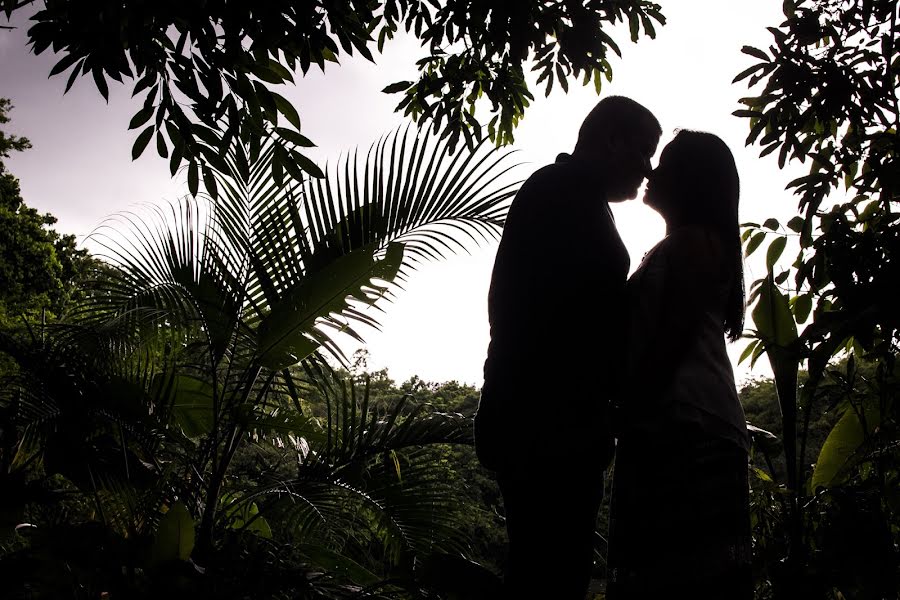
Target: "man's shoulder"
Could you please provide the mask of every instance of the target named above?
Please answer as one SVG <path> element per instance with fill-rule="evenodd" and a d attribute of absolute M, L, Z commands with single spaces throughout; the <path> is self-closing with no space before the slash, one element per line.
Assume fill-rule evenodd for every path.
<path fill-rule="evenodd" d="M 551 197 L 557 202 L 574 195 L 581 196 L 584 191 L 584 186 L 579 183 L 579 172 L 567 161 L 559 161 L 543 166 L 529 176 L 523 184 L 517 195 L 518 203 L 529 203 L 533 200 L 540 201 L 536 199 Z"/>
<path fill-rule="evenodd" d="M 565 163 L 556 162 L 541 167 L 529 176 L 523 185 L 522 189 L 541 188 L 547 187 L 556 188 L 568 178 L 568 165 Z"/>

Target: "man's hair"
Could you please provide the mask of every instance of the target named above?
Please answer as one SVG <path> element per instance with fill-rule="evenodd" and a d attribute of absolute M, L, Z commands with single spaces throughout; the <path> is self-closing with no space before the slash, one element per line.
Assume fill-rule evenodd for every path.
<path fill-rule="evenodd" d="M 575 152 L 602 145 L 602 142 L 634 134 L 636 128 L 643 127 L 648 127 L 648 131 L 654 131 L 658 135 L 662 135 L 662 129 L 658 120 L 650 110 L 633 100 L 623 96 L 609 96 L 600 100 L 587 116 L 581 126 L 575 148 Z"/>

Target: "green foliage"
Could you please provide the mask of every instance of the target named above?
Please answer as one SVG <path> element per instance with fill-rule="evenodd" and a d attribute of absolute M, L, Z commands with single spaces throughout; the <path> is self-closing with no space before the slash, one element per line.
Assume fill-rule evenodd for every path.
<path fill-rule="evenodd" d="M 896 159 L 900 145 L 897 133 L 900 113 L 896 92 L 900 86 L 900 35 L 896 2 L 879 0 L 846 2 L 807 0 L 785 2 L 786 21 L 778 28 L 770 28 L 775 43 L 767 51 L 745 47 L 745 52 L 761 61 L 738 76 L 763 85 L 760 95 L 740 100 L 749 108 L 734 113 L 750 119 L 751 131 L 746 142 L 763 145 L 763 154 L 779 150 L 779 164 L 783 166 L 789 158 L 810 163 L 810 173 L 787 184 L 799 198 L 800 214 L 773 243 L 767 263 L 771 272 L 783 248 L 782 237 L 798 237 L 801 248 L 790 270 L 794 281 L 790 303 L 799 323 L 813 310 L 814 323 L 804 331 L 797 348 L 799 358 L 811 358 L 819 371 L 850 336 L 866 351 L 889 352 L 898 326 L 896 312 L 886 301 L 898 274 L 896 202 L 900 188 L 900 167 Z M 748 238 L 748 255 L 771 233 L 764 228 L 750 227 L 759 231 Z M 850 200 L 823 207 L 824 200 L 835 197 L 843 185 Z M 775 272 L 772 278 L 778 285 L 787 282 L 788 271 Z"/>
<path fill-rule="evenodd" d="M 31 144 L 28 139 L 12 135 L 8 135 L 4 132 L 0 131 L 0 158 L 8 158 L 10 151 L 20 152 L 31 148 Z M 10 121 L 8 114 L 13 107 L 10 100 L 6 98 L 0 98 L 0 125 L 4 125 Z M 5 172 L 5 168 L 0 160 L 0 173 Z"/>
<path fill-rule="evenodd" d="M 259 326 L 260 338 L 260 361 L 263 366 L 276 370 L 295 364 L 316 350 L 319 344 L 307 336 L 307 332 L 312 332 L 316 319 L 324 315 L 342 312 L 350 308 L 348 301 L 353 298 L 371 306 L 387 292 L 388 286 L 370 283 L 375 280 L 393 283 L 403 263 L 404 246 L 400 243 L 392 243 L 386 249 L 382 258 L 376 260 L 375 256 L 379 249 L 376 242 L 367 246 L 352 250 L 316 272 L 310 274 L 302 284 L 294 288 L 264 317 Z"/>
<path fill-rule="evenodd" d="M 11 136 L 0 130 L 0 331 L 24 335 L 28 327 L 55 317 L 61 313 L 73 294 L 78 294 L 76 286 L 96 264 L 85 251 L 77 248 L 74 236 L 60 234 L 50 227 L 57 222 L 50 213 L 41 214 L 35 209 L 26 205 L 21 195 L 18 179 L 8 172 L 2 159 L 8 157 L 11 151 L 24 151 L 32 146 L 26 138 Z M 12 107 L 8 99 L 0 98 L 0 126 L 10 121 L 8 114 Z M 5 355 L 0 343 L 0 375 L 16 368 Z"/>
<path fill-rule="evenodd" d="M 778 488 L 770 473 L 756 515 L 768 541 L 759 554 L 765 564 L 764 587 L 779 597 L 826 597 L 835 590 L 847 597 L 886 597 L 897 592 L 897 510 L 888 490 L 900 471 L 898 417 L 894 402 L 900 321 L 892 296 L 900 262 L 896 211 L 900 189 L 898 162 L 900 118 L 900 49 L 899 8 L 893 0 L 787 0 L 784 4 L 785 22 L 769 29 L 774 43 L 767 50 L 745 47 L 744 52 L 760 61 L 737 76 L 763 88 L 758 95 L 741 99 L 746 108 L 734 113 L 751 121 L 747 144 L 760 143 L 762 156 L 777 151 L 780 167 L 789 160 L 810 161 L 810 173 L 787 184 L 798 197 L 800 214 L 783 226 L 772 218 L 761 226 L 747 223 L 743 238 L 748 256 L 774 235 L 766 256 L 768 274 L 750 287 L 755 329 L 743 358 L 767 355 L 773 369 L 781 413 L 786 488 Z M 824 405 L 837 416 L 810 473 L 807 451 L 811 426 Z M 789 237 L 799 240 L 799 250 L 789 268 L 778 267 Z M 859 531 L 866 531 L 875 541 L 861 551 Z M 834 357 L 848 355 L 843 372 L 832 367 Z M 798 368 L 805 363 L 808 377 L 798 379 Z M 779 540 L 775 523 L 780 523 L 784 534 Z M 867 556 L 863 561 L 851 556 L 854 551 Z"/>
<path fill-rule="evenodd" d="M 186 506 L 180 501 L 174 503 L 165 513 L 160 520 L 153 546 L 151 553 L 151 563 L 157 563 L 171 561 L 186 561 L 190 558 L 195 542 L 194 522 Z"/>
<path fill-rule="evenodd" d="M 811 418 L 801 421 L 799 439 L 800 490 L 793 490 L 788 484 L 784 447 L 754 443 L 751 504 L 754 532 L 754 555 L 758 597 L 826 598 L 853 597 L 894 597 L 900 585 L 895 568 L 900 517 L 897 488 L 900 477 L 900 457 L 897 452 L 897 410 L 890 405 L 897 392 L 896 375 L 889 375 L 881 364 L 848 360 L 830 366 L 825 379 L 817 388 L 814 404 L 804 407 Z M 772 431 L 787 444 L 773 382 L 765 379 L 746 386 L 740 393 L 748 420 Z M 801 512 L 791 505 L 794 498 L 800 498 Z M 802 546 L 798 551 L 791 536 L 797 535 Z M 801 386 L 809 382 L 806 374 L 801 372 Z M 877 406 L 886 401 L 883 413 Z"/>
<path fill-rule="evenodd" d="M 328 62 L 337 63 L 342 53 L 357 53 L 371 61 L 401 29 L 423 42 L 425 56 L 416 62 L 420 78 L 389 85 L 384 92 L 404 95 L 397 108 L 414 119 L 431 119 L 435 131 L 449 137 L 452 148 L 463 137 L 470 147 L 484 135 L 480 114 L 486 110 L 491 116 L 486 131 L 499 146 L 510 143 L 532 95 L 525 80 L 524 65 L 532 59 L 548 94 L 556 79 L 566 91 L 568 77 L 581 77 L 600 91 L 603 80 L 613 78 L 608 53 L 622 54 L 609 32 L 614 25 L 628 21 L 632 40 L 637 41 L 641 33 L 655 37 L 654 23 L 665 24 L 658 4 L 644 0 L 605 1 L 588 3 L 521 1 L 510 3 L 411 0 L 269 1 L 263 10 L 255 2 L 218 0 L 204 3 L 107 3 L 88 9 L 75 2 L 43 2 L 27 35 L 36 55 L 50 49 L 61 56 L 50 76 L 68 72 L 67 91 L 78 77 L 90 76 L 105 99 L 112 81 L 134 80 L 133 96 L 143 95 L 143 106 L 133 117 L 128 128 L 139 130 L 132 152 L 133 158 L 142 154 L 154 138 L 158 155 L 169 159 L 173 175 L 186 162 L 191 193 L 197 193 L 199 179 L 208 181 L 230 153 L 245 145 L 257 148 L 273 129 L 280 162 L 291 170 L 321 177 L 321 172 L 301 151 L 313 143 L 301 134 L 301 118 L 293 104 L 273 89 L 315 66 L 324 71 Z M 8 0 L 2 3 L 7 15 L 31 4 Z M 212 136 L 211 131 L 225 131 L 225 136 Z"/>
<path fill-rule="evenodd" d="M 275 183 L 273 144 L 228 157 L 228 172 L 215 174 L 222 193 L 216 205 L 192 198 L 152 211 L 145 221 L 132 212 L 120 215 L 100 228 L 97 239 L 114 265 L 93 283 L 61 323 L 47 323 L 35 336 L 0 338 L 18 368 L 1 386 L 0 476 L 17 490 L 2 520 L 6 535 L 52 479 L 60 479 L 81 503 L 70 520 L 78 527 L 95 527 L 116 541 L 118 551 L 90 569 L 69 574 L 75 588 L 127 597 L 241 597 L 276 598 L 288 593 L 341 599 L 359 591 L 355 585 L 379 582 L 375 597 L 384 591 L 417 593 L 420 564 L 430 553 L 465 553 L 456 492 L 428 447 L 437 444 L 471 444 L 471 418 L 420 404 L 401 392 L 371 404 L 368 383 L 341 378 L 323 359 L 329 349 L 341 360 L 327 327 L 350 332 L 349 322 L 375 323 L 365 311 L 401 273 L 467 244 L 453 235 L 496 236 L 514 189 L 492 181 L 503 172 L 496 149 L 449 154 L 446 144 L 398 134 L 381 141 L 360 166 L 345 165 L 343 179 L 313 184 Z M 53 554 L 60 532 L 45 518 L 39 526 L 49 545 L 15 536 L 0 565 L 76 559 L 66 552 Z M 271 335 L 284 334 L 309 341 L 305 351 L 286 360 Z M 15 577 L 22 595 L 38 579 L 31 568 Z M 406 178 L 423 163 L 442 167 L 418 171 L 415 183 Z M 239 453 L 246 458 L 237 472 L 232 468 Z M 98 561 L 103 553 L 95 547 L 87 554 Z M 55 597 L 49 587 L 39 588 L 44 597 Z"/>

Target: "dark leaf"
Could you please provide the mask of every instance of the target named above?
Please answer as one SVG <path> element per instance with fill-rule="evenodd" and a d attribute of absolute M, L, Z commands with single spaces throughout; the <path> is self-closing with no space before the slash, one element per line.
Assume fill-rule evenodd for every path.
<path fill-rule="evenodd" d="M 150 107 L 144 107 L 134 115 L 129 124 L 129 130 L 138 128 L 143 125 L 153 116 L 154 109 L 151 105 Z"/>
<path fill-rule="evenodd" d="M 311 160 L 297 152 L 292 150 L 290 151 L 290 155 L 293 159 L 300 167 L 305 172 L 316 178 L 323 178 L 324 174 L 318 166 Z"/>
<path fill-rule="evenodd" d="M 381 92 L 388 94 L 403 92 L 412 86 L 414 82 L 406 81 L 400 81 L 387 86 Z"/>
<path fill-rule="evenodd" d="M 105 77 L 101 68 L 95 68 L 91 71 L 97 88 L 100 93 L 108 103 L 108 93 L 109 95 L 108 86 Z"/>
<path fill-rule="evenodd" d="M 191 158 L 188 167 L 188 174 L 187 179 L 189 192 L 192 196 L 196 197 L 199 190 L 199 181 L 198 164 L 196 158 Z"/>
<path fill-rule="evenodd" d="M 135 160 L 142 154 L 149 142 L 154 132 L 154 126 L 152 125 L 143 130 L 137 138 L 132 148 L 132 159 Z"/>
<path fill-rule="evenodd" d="M 743 46 L 741 50 L 744 53 L 764 61 L 769 62 L 770 60 L 769 56 L 763 51 L 758 49 L 751 46 Z"/>

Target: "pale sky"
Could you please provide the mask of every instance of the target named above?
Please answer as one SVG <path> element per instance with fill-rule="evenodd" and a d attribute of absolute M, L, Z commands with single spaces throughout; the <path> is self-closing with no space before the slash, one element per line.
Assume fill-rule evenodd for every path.
<path fill-rule="evenodd" d="M 35 58 L 26 48 L 23 19 L 12 19 L 17 31 L 0 30 L 0 97 L 10 97 L 14 105 L 7 131 L 28 137 L 35 147 L 6 161 L 10 171 L 20 179 L 26 204 L 58 216 L 57 230 L 84 237 L 108 215 L 134 205 L 174 199 L 188 192 L 183 175 L 170 179 L 167 164 L 150 149 L 134 163 L 130 159 L 135 133 L 126 130 L 137 104 L 129 98 L 131 88 L 112 83 L 107 106 L 89 77 L 80 79 L 64 97 L 65 76 L 46 79 L 56 59 L 47 54 Z M 750 95 L 743 83 L 731 84 L 733 77 L 755 60 L 739 52 L 742 45 L 768 46 L 771 37 L 764 28 L 784 21 L 780 0 L 662 0 L 661 4 L 669 24 L 658 29 L 657 39 L 631 44 L 625 27 L 615 33 L 625 58 L 613 60 L 614 81 L 604 86 L 603 94 L 625 94 L 653 110 L 665 129 L 660 149 L 678 128 L 706 130 L 721 136 L 734 152 L 742 179 L 741 220 L 759 222 L 773 215 L 785 221 L 796 213 L 797 202 L 783 186 L 806 169 L 794 164 L 780 172 L 773 156 L 758 159 L 758 147 L 744 148 L 748 121 L 731 116 L 742 96 Z M 410 280 L 394 302 L 383 306 L 382 331 L 361 330 L 368 343 L 371 369 L 386 367 L 398 382 L 415 374 L 429 381 L 455 380 L 480 386 L 482 366 L 489 338 L 486 300 L 496 243 L 422 268 Z M 320 146 L 308 155 L 322 164 L 357 146 L 364 147 L 405 121 L 392 112 L 398 98 L 379 93 L 388 83 L 416 78 L 415 61 L 424 55 L 412 40 L 398 38 L 373 65 L 364 60 L 344 58 L 341 66 L 310 74 L 284 93 L 298 106 L 305 135 Z M 532 87 L 536 97 L 515 135 L 522 178 L 572 148 L 582 119 L 598 100 L 593 87 L 572 81 L 567 95 L 556 84 L 549 99 L 542 96 L 543 86 Z M 632 269 L 665 232 L 660 218 L 637 201 L 613 207 L 619 229 L 631 255 Z M 735 368 L 739 380 L 768 373 L 762 360 L 751 374 L 745 365 Z M 758 259 L 747 263 L 747 282 L 765 274 Z M 731 349 L 735 363 L 744 343 L 738 342 Z M 355 343 L 346 344 L 348 354 L 355 349 Z"/>

